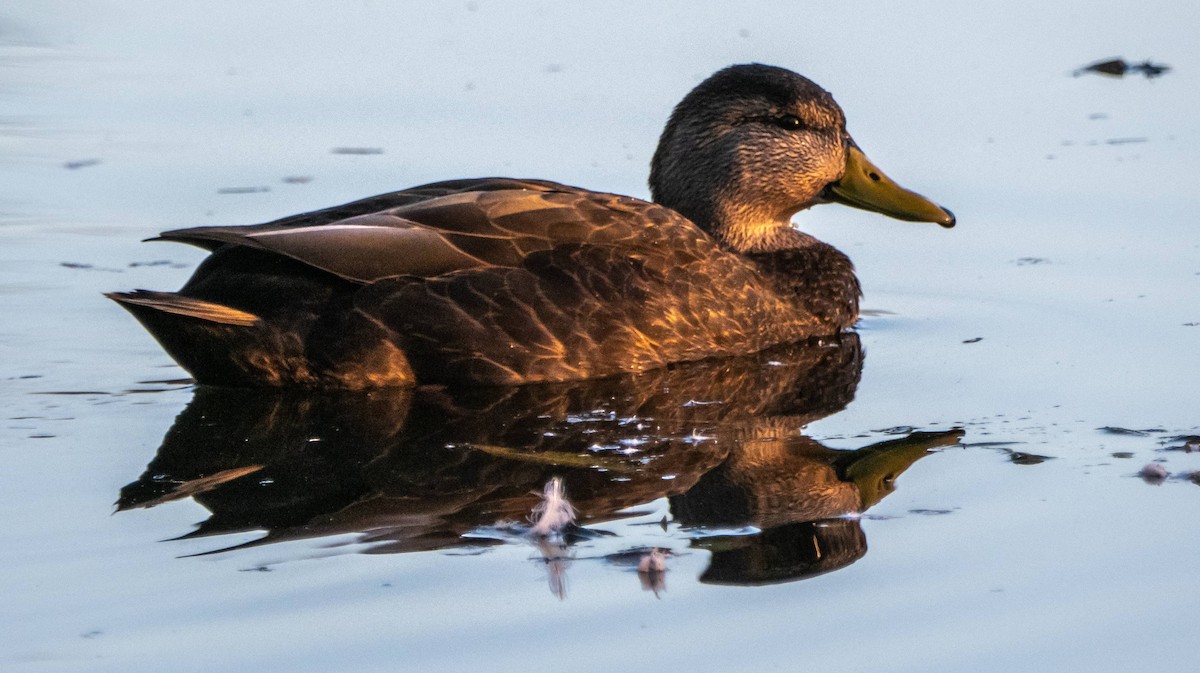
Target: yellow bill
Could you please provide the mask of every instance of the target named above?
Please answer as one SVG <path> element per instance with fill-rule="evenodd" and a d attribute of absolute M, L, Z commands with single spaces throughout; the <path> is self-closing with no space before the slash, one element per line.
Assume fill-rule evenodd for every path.
<path fill-rule="evenodd" d="M 898 185 L 872 163 L 858 147 L 852 143 L 847 150 L 846 169 L 843 177 L 826 188 L 825 195 L 828 199 L 858 208 L 884 214 L 897 219 L 909 221 L 932 222 L 949 229 L 955 225 L 955 217 L 953 213 L 922 196 Z"/>

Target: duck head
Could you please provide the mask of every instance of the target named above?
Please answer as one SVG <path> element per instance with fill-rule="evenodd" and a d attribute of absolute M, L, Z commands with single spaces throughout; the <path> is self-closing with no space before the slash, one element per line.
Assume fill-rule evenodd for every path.
<path fill-rule="evenodd" d="M 792 240 L 790 218 L 798 211 L 819 203 L 834 201 L 904 220 L 934 222 L 944 227 L 954 227 L 954 214 L 929 200 L 896 184 L 868 160 L 846 131 L 844 113 L 829 93 L 808 79 L 786 69 L 759 64 L 734 65 L 715 73 L 692 90 L 675 108 L 662 135 L 651 165 L 650 186 L 654 201 L 678 211 L 735 250 L 747 252 L 772 250 Z"/>

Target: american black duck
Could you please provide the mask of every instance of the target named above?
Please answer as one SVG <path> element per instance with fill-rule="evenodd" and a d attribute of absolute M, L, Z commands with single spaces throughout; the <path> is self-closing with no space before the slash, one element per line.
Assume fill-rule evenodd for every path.
<path fill-rule="evenodd" d="M 653 203 L 539 180 L 480 178 L 433 183 L 254 226 L 204 227 L 166 231 L 158 239 L 190 243 L 213 251 L 179 292 L 138 291 L 107 295 L 132 312 L 174 358 L 201 383 L 242 386 L 366 387 L 436 383 L 512 384 L 598 377 L 720 355 L 741 354 L 849 329 L 857 319 L 860 287 L 847 256 L 790 225 L 791 215 L 814 204 L 836 201 L 903 219 L 954 226 L 952 213 L 891 181 L 863 155 L 846 130 L 843 112 L 829 93 L 796 72 L 750 63 L 724 68 L 697 86 L 676 106 L 659 141 L 649 176 Z"/>

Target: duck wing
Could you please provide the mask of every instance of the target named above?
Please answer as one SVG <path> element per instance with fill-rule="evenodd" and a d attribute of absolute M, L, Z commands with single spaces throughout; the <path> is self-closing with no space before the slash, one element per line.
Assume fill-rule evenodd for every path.
<path fill-rule="evenodd" d="M 670 209 L 629 197 L 593 192 L 550 182 L 487 178 L 434 183 L 259 225 L 191 228 L 164 232 L 158 239 L 190 243 L 212 250 L 230 246 L 253 248 L 281 255 L 356 283 L 368 283 L 399 276 L 433 277 L 469 269 L 521 266 L 530 254 L 563 246 L 597 246 L 615 252 L 659 261 L 651 266 L 663 266 L 677 253 L 689 258 L 687 247 L 711 248 L 711 238 Z"/>

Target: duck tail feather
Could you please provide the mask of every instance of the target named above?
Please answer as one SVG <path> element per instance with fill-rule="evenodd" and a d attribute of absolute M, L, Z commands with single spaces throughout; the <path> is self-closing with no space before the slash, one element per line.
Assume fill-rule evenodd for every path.
<path fill-rule="evenodd" d="M 105 296 L 131 309 L 135 306 L 148 308 L 167 313 L 189 317 L 209 322 L 237 326 L 253 326 L 258 324 L 259 317 L 251 313 L 221 304 L 172 293 L 143 290 L 136 290 L 132 292 L 119 292 L 105 293 Z"/>

